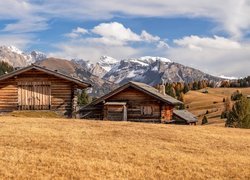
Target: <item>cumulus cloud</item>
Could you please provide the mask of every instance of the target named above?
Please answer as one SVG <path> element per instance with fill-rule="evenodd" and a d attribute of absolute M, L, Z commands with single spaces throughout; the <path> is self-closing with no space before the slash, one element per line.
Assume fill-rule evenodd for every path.
<path fill-rule="evenodd" d="M 130 30 L 129 28 L 125 28 L 123 25 L 123 24 L 116 22 L 113 22 L 109 23 L 102 23 L 97 26 L 95 26 L 92 30 L 92 32 L 103 37 L 105 37 L 111 39 L 117 40 L 125 42 L 132 41 L 141 41 L 140 36 L 139 36 L 135 33 Z"/>
<path fill-rule="evenodd" d="M 55 1 L 45 0 L 41 1 L 15 0 L 10 1 L 0 1 L 0 19 L 12 19 L 17 20 L 17 24 L 21 22 L 25 27 L 25 22 L 29 26 L 33 25 L 34 29 L 38 23 L 41 26 L 39 18 L 43 18 L 47 20 L 41 24 L 46 24 L 46 22 L 54 18 L 63 18 L 83 20 L 88 20 L 92 19 L 105 20 L 118 16 L 124 15 L 132 17 L 162 17 L 167 18 L 175 17 L 206 18 L 214 22 L 217 24 L 216 30 L 227 32 L 232 37 L 236 39 L 242 38 L 246 34 L 250 27 L 250 18 L 249 14 L 250 10 L 250 2 L 247 0 L 228 0 L 225 4 L 225 0 L 216 0 L 204 1 L 196 0 L 188 1 L 184 0 L 166 1 L 158 0 L 136 1 L 135 0 L 119 1 L 114 0 L 104 1 L 94 0 L 90 1 L 68 0 Z M 36 22 L 30 23 L 35 16 L 38 20 Z M 14 26 L 13 23 L 10 29 L 21 26 Z M 44 26 L 40 29 L 43 29 L 47 26 Z M 10 27 L 6 27 L 7 30 Z"/>
<path fill-rule="evenodd" d="M 178 45 L 180 46 L 187 47 L 191 49 L 196 49 L 201 50 L 204 48 L 224 49 L 237 49 L 241 48 L 241 46 L 239 42 L 222 37 L 216 36 L 212 37 L 202 37 L 191 35 L 192 36 L 187 36 L 181 39 L 175 39 L 173 42 Z"/>
<path fill-rule="evenodd" d="M 250 52 L 250 43 L 237 41 L 217 36 L 211 37 L 188 36 L 174 41 L 177 46 L 175 47 L 171 47 L 166 54 L 169 58 L 179 62 L 202 70 L 215 75 L 237 76 L 240 77 L 245 76 L 249 74 L 250 60 L 249 62 Z"/>
<path fill-rule="evenodd" d="M 143 29 L 140 35 L 134 32 L 129 28 L 125 27 L 123 24 L 116 22 L 112 22 L 108 23 L 102 23 L 88 30 L 80 27 L 74 29 L 69 33 L 65 35 L 70 38 L 67 43 L 59 43 L 55 46 L 60 50 L 53 54 L 60 54 L 59 52 L 65 56 L 71 58 L 75 57 L 87 59 L 97 61 L 101 55 L 107 55 L 112 56 L 119 59 L 126 57 L 133 57 L 142 55 L 146 52 L 155 53 L 159 53 L 158 49 L 168 48 L 168 45 L 159 37 L 151 34 L 144 30 Z M 140 47 L 134 47 L 133 44 L 140 43 Z M 86 34 L 85 37 L 80 36 L 80 34 Z M 154 48 L 147 48 L 148 45 Z"/>
<path fill-rule="evenodd" d="M 70 38 L 76 38 L 80 37 L 85 34 L 88 34 L 88 30 L 85 29 L 80 27 L 76 27 L 78 28 L 74 29 L 69 33 L 68 33 L 64 35 Z"/>

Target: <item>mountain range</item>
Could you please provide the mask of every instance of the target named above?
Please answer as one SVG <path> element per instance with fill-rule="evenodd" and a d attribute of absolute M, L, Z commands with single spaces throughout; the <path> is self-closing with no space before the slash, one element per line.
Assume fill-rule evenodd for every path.
<path fill-rule="evenodd" d="M 35 63 L 53 70 L 57 70 L 61 72 L 87 81 L 94 85 L 91 91 L 90 89 L 90 94 L 94 96 L 99 96 L 105 94 L 115 88 L 129 81 L 137 81 L 146 83 L 150 85 L 155 85 L 165 82 L 190 82 L 204 79 L 217 82 L 223 79 L 208 74 L 196 69 L 174 62 L 164 57 L 156 57 L 146 56 L 138 58 L 134 58 L 118 60 L 108 56 L 102 56 L 98 62 L 93 64 L 89 61 L 81 59 L 73 59 L 69 60 L 50 57 L 48 58 L 46 54 L 38 51 L 33 51 L 29 53 L 25 53 L 13 46 L 0 46 L 0 60 L 7 62 L 15 67 L 24 67 L 32 63 Z"/>

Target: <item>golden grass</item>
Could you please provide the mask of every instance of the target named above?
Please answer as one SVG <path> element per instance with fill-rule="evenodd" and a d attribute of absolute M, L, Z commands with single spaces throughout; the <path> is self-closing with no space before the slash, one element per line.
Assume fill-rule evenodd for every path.
<path fill-rule="evenodd" d="M 41 111 L 42 110 L 37 111 L 33 110 L 29 111 L 21 110 L 23 111 L 14 111 L 6 114 L 4 114 L 8 116 L 19 117 L 28 117 L 43 118 L 62 118 L 62 116 L 53 111 L 45 111 L 47 110 Z"/>
<path fill-rule="evenodd" d="M 232 129 L 213 126 L 185 126 L 158 124 L 119 122 L 97 121 L 89 121 L 58 119 L 28 118 L 4 117 L 0 117 L 0 179 L 8 178 L 23 179 L 29 178 L 40 179 L 111 179 L 230 179 L 250 179 L 250 158 L 249 154 L 250 146 L 250 131 L 243 129 Z"/>
<path fill-rule="evenodd" d="M 209 93 L 205 94 L 201 92 L 204 90 L 194 91 L 190 91 L 184 96 L 184 100 L 185 104 L 189 106 L 188 110 L 199 117 L 199 125 L 201 122 L 201 120 L 206 113 L 207 109 L 209 112 L 209 114 L 207 114 L 209 124 L 224 126 L 225 122 L 219 118 L 223 110 L 224 112 L 224 107 L 223 98 L 226 98 L 231 96 L 231 94 L 237 90 L 239 90 L 245 95 L 250 94 L 250 88 L 207 88 Z"/>

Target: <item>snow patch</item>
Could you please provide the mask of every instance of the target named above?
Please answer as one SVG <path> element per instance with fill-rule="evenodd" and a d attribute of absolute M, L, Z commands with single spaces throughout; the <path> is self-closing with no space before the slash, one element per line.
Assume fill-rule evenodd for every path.
<path fill-rule="evenodd" d="M 220 75 L 219 77 L 224 79 L 233 80 L 239 79 L 239 78 L 231 76 L 232 77 L 228 76 Z"/>
<path fill-rule="evenodd" d="M 21 50 L 14 46 L 8 46 L 7 48 L 12 52 L 22 55 L 23 53 Z"/>

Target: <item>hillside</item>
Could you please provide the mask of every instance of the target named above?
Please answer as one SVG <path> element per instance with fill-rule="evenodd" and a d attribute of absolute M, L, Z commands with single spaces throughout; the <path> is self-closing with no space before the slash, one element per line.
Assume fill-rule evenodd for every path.
<path fill-rule="evenodd" d="M 250 177 L 250 159 L 249 155 L 250 145 L 250 131 L 243 129 L 234 129 L 212 126 L 185 126 L 158 124 L 132 123 L 126 122 L 89 121 L 58 119 L 27 118 L 5 117 L 0 117 L 1 130 L 0 133 L 1 138 L 0 141 L 0 178 L 26 179 L 31 177 L 41 179 L 52 179 L 60 177 L 67 179 L 169 179 L 247 179 Z"/>
<path fill-rule="evenodd" d="M 226 98 L 231 96 L 231 94 L 237 90 L 239 90 L 245 95 L 249 95 L 250 93 L 250 88 L 207 88 L 208 92 L 209 93 L 201 93 L 205 90 L 204 89 L 197 91 L 190 91 L 184 96 L 184 100 L 185 104 L 189 107 L 188 110 L 192 112 L 194 114 L 199 117 L 199 122 L 200 124 L 201 120 L 206 113 L 207 109 L 209 113 L 206 115 L 208 118 L 209 124 L 212 124 L 224 126 L 224 120 L 220 119 L 220 116 L 224 108 L 223 98 Z"/>

